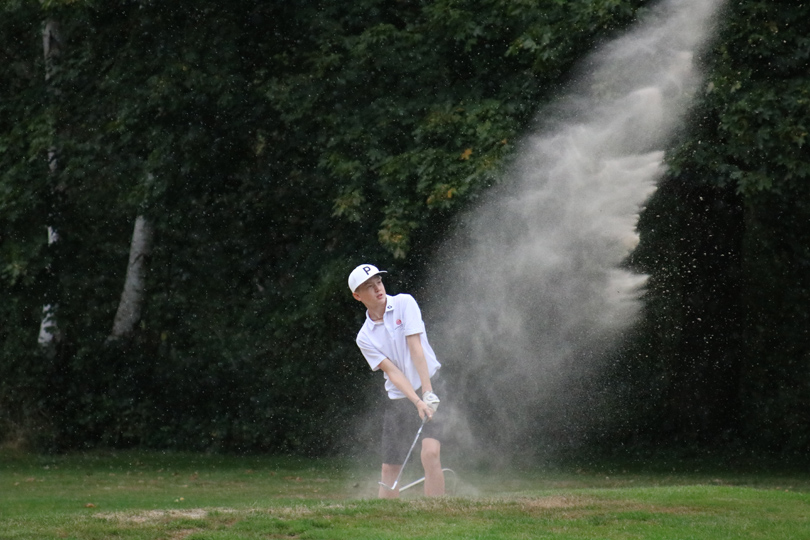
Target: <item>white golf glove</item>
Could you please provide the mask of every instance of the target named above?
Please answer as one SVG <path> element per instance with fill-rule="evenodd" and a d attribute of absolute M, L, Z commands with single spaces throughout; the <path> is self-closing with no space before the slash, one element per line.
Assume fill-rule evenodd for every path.
<path fill-rule="evenodd" d="M 432 411 L 436 412 L 440 401 L 436 394 L 431 391 L 423 392 L 422 399 L 428 406 Z"/>

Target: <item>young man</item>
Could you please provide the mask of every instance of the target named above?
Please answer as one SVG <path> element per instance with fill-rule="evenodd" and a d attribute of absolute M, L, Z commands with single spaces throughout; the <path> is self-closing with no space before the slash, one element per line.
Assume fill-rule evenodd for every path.
<path fill-rule="evenodd" d="M 387 296 L 380 274 L 386 273 L 369 264 L 363 264 L 354 269 L 349 276 L 348 283 L 354 298 L 363 303 L 367 310 L 365 322 L 358 334 L 356 342 L 373 371 L 383 370 L 386 381 L 385 386 L 389 399 L 384 408 L 382 483 L 392 487 L 399 474 L 408 450 L 423 419 L 428 419 L 423 428 L 421 458 L 425 473 L 424 491 L 426 496 L 439 496 L 444 494 L 445 487 L 440 458 L 440 421 L 432 419 L 440 401 L 433 392 L 431 380 L 441 366 L 428 341 L 420 310 L 412 296 L 405 294 Z M 390 490 L 381 484 L 379 492 L 380 498 L 398 498 L 400 489 Z M 421 388 L 421 398 L 417 393 Z"/>

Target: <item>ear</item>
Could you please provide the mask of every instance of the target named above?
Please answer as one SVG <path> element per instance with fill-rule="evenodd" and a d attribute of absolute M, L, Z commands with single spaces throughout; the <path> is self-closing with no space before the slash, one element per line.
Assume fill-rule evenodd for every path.
<path fill-rule="evenodd" d="M 353 296 L 355 300 L 360 301 L 362 300 L 357 292 L 353 292 L 352 295 Z"/>

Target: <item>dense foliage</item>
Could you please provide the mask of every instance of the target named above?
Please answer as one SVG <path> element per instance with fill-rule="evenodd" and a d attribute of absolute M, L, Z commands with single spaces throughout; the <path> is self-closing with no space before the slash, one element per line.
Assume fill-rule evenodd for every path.
<path fill-rule="evenodd" d="M 0 95 L 0 205 L 3 297 L 0 402 L 3 429 L 45 447 L 62 448 L 101 444 L 185 448 L 320 451 L 331 447 L 368 396 L 369 375 L 352 341 L 362 314 L 345 289 L 346 270 L 369 258 L 399 271 L 401 285 L 412 284 L 450 216 L 496 179 L 495 171 L 539 103 L 554 92 L 572 62 L 598 40 L 630 21 L 639 2 L 602 0 L 565 6 L 556 1 L 518 2 L 251 1 L 175 3 L 123 0 L 114 2 L 4 2 L 0 26 L 4 66 L 9 66 Z M 154 224 L 155 231 L 140 327 L 126 340 L 107 340 L 123 284 L 133 220 L 141 214 Z M 45 304 L 54 306 L 60 339 L 54 351 L 36 346 L 39 321 Z M 40 31 L 47 20 L 59 23 L 60 53 L 46 67 Z M 60 239 L 49 246 L 45 227 L 56 229 Z M 48 171 L 47 153 L 55 155 L 54 170 Z"/>
<path fill-rule="evenodd" d="M 85 445 L 146 446 L 164 448 L 322 452 L 336 447 L 354 416 L 374 399 L 375 385 L 352 341 L 362 314 L 344 286 L 348 269 L 371 259 L 402 276 L 391 288 L 416 286 L 450 219 L 498 179 L 498 169 L 537 110 L 563 87 L 574 61 L 632 21 L 643 0 L 497 0 L 214 2 L 5 0 L 0 12 L 0 203 L 0 438 L 23 438 L 42 448 L 66 449 Z M 613 404 L 606 441 L 714 445 L 738 442 L 786 451 L 810 447 L 808 348 L 810 277 L 807 135 L 810 4 L 745 0 L 728 4 L 706 63 L 710 80 L 693 114 L 691 126 L 669 157 L 672 171 L 641 218 L 642 244 L 629 263 L 652 275 L 645 316 L 634 341 L 595 390 Z M 124 280 L 133 223 L 142 214 L 156 227 L 142 315 L 137 331 L 124 340 L 107 340 Z M 37 346 L 37 333 L 45 304 L 54 305 L 61 340 L 52 352 Z M 41 33 L 45 21 L 58 21 L 63 44 L 47 81 Z M 59 231 L 59 241 L 48 245 L 47 226 Z M 55 169 L 49 173 L 48 151 L 55 151 Z"/>
<path fill-rule="evenodd" d="M 810 449 L 809 382 L 810 340 L 807 331 L 810 300 L 810 160 L 806 147 L 810 118 L 810 39 L 807 31 L 810 3 L 787 6 L 775 2 L 731 2 L 725 11 L 719 35 L 707 60 L 710 78 L 693 116 L 689 134 L 670 155 L 671 173 L 641 218 L 642 243 L 632 262 L 653 276 L 637 352 L 618 362 L 626 391 L 620 399 L 635 412 L 617 427 L 617 434 L 667 443 L 677 440 L 690 446 L 727 448 L 738 445 L 773 451 L 806 453 Z"/>

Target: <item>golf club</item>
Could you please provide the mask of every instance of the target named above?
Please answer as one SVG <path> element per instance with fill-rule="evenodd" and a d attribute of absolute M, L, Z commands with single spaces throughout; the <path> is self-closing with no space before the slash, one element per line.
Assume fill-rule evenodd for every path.
<path fill-rule="evenodd" d="M 426 414 L 417 432 L 413 442 L 403 462 L 399 473 L 397 477 L 392 486 L 389 486 L 380 480 L 379 484 L 389 490 L 396 490 L 398 484 L 404 470 L 406 464 L 416 444 L 424 426 L 428 419 Z"/>
<path fill-rule="evenodd" d="M 425 477 L 423 477 L 399 488 L 399 491 L 402 492 L 415 486 L 420 484 L 425 481 Z M 454 486 L 452 492 L 455 493 L 456 485 L 458 480 L 455 472 L 451 469 L 447 468 L 443 468 L 442 471 L 444 473 L 452 473 L 454 481 Z"/>

